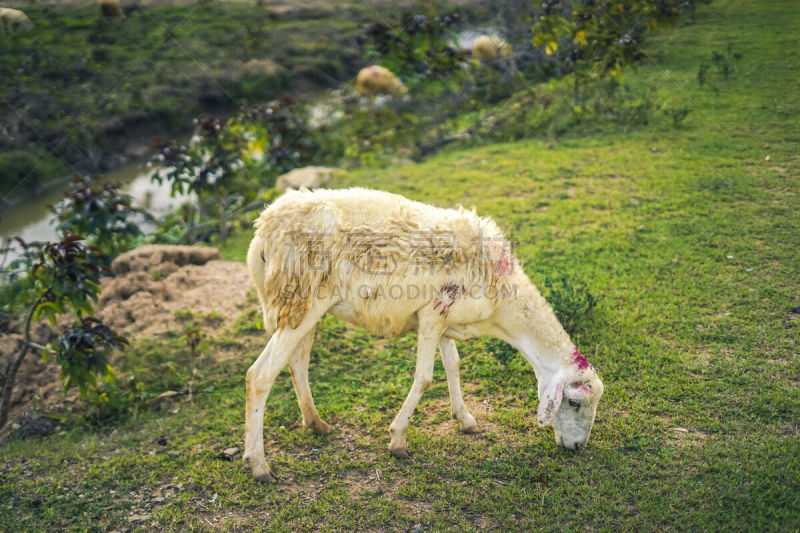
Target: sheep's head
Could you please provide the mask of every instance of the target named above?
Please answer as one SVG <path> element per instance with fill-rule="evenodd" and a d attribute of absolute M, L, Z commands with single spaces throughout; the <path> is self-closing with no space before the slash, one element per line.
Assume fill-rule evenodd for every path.
<path fill-rule="evenodd" d="M 604 391 L 604 387 L 591 364 L 575 349 L 571 368 L 557 373 L 548 383 L 539 383 L 539 400 L 538 419 L 541 427 L 552 423 L 555 433 L 556 442 L 561 446 L 572 449 L 578 449 L 587 443 L 592 429 L 599 401 Z"/>

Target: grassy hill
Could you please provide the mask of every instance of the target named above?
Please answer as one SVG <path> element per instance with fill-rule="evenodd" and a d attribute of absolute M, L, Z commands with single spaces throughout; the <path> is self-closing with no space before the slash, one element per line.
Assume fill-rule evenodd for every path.
<path fill-rule="evenodd" d="M 519 356 L 500 357 L 498 345 L 481 340 L 459 344 L 467 402 L 486 431 L 478 436 L 460 435 L 448 416 L 446 383 L 440 361 L 409 429 L 410 460 L 398 461 L 388 455 L 388 426 L 412 382 L 415 339 L 410 335 L 393 342 L 375 339 L 328 316 L 320 326 L 312 356 L 312 387 L 321 415 L 337 429 L 323 438 L 295 426 L 299 414 L 288 373 L 282 375 L 268 399 L 265 436 L 268 458 L 282 480 L 276 487 L 258 484 L 238 462 L 225 461 L 224 448 L 243 446 L 244 372 L 266 341 L 253 331 L 254 314 L 245 312 L 237 329 L 214 331 L 210 349 L 228 356 L 201 372 L 199 392 L 154 412 L 140 413 L 113 426 L 70 428 L 48 438 L 6 441 L 1 447 L 0 530 L 106 529 L 387 530 L 712 530 L 793 531 L 800 528 L 800 399 L 798 254 L 800 218 L 798 140 L 800 59 L 795 37 L 800 17 L 794 1 L 717 0 L 679 27 L 660 34 L 651 42 L 648 63 L 626 79 L 632 86 L 654 86 L 654 100 L 689 113 L 677 129 L 667 114 L 633 131 L 588 131 L 558 140 L 536 139 L 443 152 L 423 164 L 351 172 L 334 184 L 383 188 L 438 205 L 477 205 L 519 241 L 518 255 L 536 283 L 561 276 L 587 285 L 599 304 L 574 341 L 595 365 L 607 386 L 590 443 L 580 454 L 558 448 L 549 428 L 537 428 L 535 375 Z M 188 361 L 174 337 L 140 342 L 127 354 L 132 369 L 166 357 Z M 227 255 L 244 257 L 246 235 L 228 245 Z"/>

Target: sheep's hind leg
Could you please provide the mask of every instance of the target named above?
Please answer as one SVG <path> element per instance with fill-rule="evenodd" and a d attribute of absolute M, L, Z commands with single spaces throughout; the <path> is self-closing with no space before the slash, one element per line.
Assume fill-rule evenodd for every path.
<path fill-rule="evenodd" d="M 459 377 L 459 357 L 454 340 L 447 337 L 442 336 L 439 341 L 439 345 L 443 363 L 447 379 L 451 403 L 451 416 L 459 421 L 461 426 L 461 431 L 465 433 L 477 433 L 481 431 L 474 417 L 468 410 L 463 400 Z"/>
<path fill-rule="evenodd" d="M 328 434 L 333 428 L 321 419 L 315 405 L 309 384 L 309 377 L 308 372 L 311 348 L 314 336 L 314 329 L 302 339 L 289 361 L 289 368 L 298 401 L 302 414 L 304 426 L 319 434 Z"/>
<path fill-rule="evenodd" d="M 390 431 L 392 438 L 389 447 L 390 452 L 394 457 L 404 458 L 409 456 L 406 438 L 406 434 L 410 418 L 423 393 L 430 385 L 432 381 L 436 343 L 441 332 L 424 331 L 422 326 L 418 333 L 418 341 L 415 377 L 410 391 L 403 405 L 390 426 Z"/>
<path fill-rule="evenodd" d="M 275 482 L 276 478 L 267 464 L 264 452 L 263 427 L 266 400 L 274 381 L 281 371 L 288 363 L 300 343 L 307 334 L 312 331 L 316 322 L 325 312 L 329 306 L 323 306 L 321 301 L 316 312 L 309 312 L 299 326 L 293 329 L 289 328 L 280 329 L 273 334 L 264 350 L 247 372 L 246 387 L 246 417 L 244 462 L 250 464 L 254 476 L 258 481 Z"/>

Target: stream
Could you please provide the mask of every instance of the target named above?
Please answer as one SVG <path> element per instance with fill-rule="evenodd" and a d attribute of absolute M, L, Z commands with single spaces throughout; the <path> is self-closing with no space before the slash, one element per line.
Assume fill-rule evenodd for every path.
<path fill-rule="evenodd" d="M 11 238 L 18 236 L 27 242 L 54 240 L 59 236 L 56 230 L 56 217 L 49 207 L 58 203 L 63 197 L 70 185 L 68 181 L 4 210 L 0 216 L 0 244 Z M 170 187 L 168 183 L 159 184 L 151 182 L 150 177 L 155 170 L 144 162 L 129 164 L 105 174 L 97 180 L 98 184 L 113 182 L 121 185 L 121 191 L 133 197 L 133 206 L 144 208 L 157 218 L 176 207 L 187 197 L 170 197 Z M 12 250 L 7 260 L 17 257 L 16 243 L 12 243 Z"/>

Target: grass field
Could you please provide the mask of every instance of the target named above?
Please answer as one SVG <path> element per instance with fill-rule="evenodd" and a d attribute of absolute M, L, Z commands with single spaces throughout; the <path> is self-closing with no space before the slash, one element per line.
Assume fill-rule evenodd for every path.
<path fill-rule="evenodd" d="M 654 86 L 659 100 L 690 111 L 679 129 L 665 117 L 633 131 L 588 132 L 556 141 L 543 138 L 445 152 L 420 165 L 351 172 L 335 184 L 383 188 L 438 205 L 475 205 L 519 240 L 518 255 L 535 282 L 559 273 L 586 283 L 599 302 L 584 330 L 573 339 L 600 372 L 606 386 L 590 444 L 579 453 L 558 448 L 549 429 L 536 426 L 536 377 L 519 355 L 504 362 L 488 352 L 497 346 L 480 340 L 459 344 L 468 405 L 485 429 L 481 435 L 462 435 L 448 415 L 446 383 L 440 361 L 409 429 L 410 460 L 400 461 L 388 455 L 388 426 L 412 382 L 415 338 L 382 341 L 327 316 L 317 333 L 311 368 L 313 393 L 323 418 L 337 427 L 331 435 L 317 436 L 294 425 L 300 416 L 288 374 L 283 373 L 268 399 L 265 437 L 268 456 L 282 482 L 268 487 L 255 482 L 238 460 L 226 461 L 221 450 L 243 446 L 244 372 L 266 341 L 247 327 L 215 334 L 211 349 L 226 352 L 226 360 L 205 371 L 198 394 L 102 428 L 76 427 L 44 439 L 10 440 L 1 447 L 0 530 L 108 529 L 169 530 L 207 529 L 356 531 L 575 530 L 797 531 L 800 526 L 800 365 L 798 357 L 800 226 L 799 174 L 800 60 L 795 34 L 800 18 L 794 1 L 717 0 L 699 10 L 695 22 L 662 32 L 651 42 L 648 64 L 628 76 L 628 83 Z M 727 78 L 712 65 L 701 87 L 696 74 L 714 53 L 729 54 L 732 71 Z M 176 345 L 169 339 L 136 346 L 127 356 L 146 358 Z M 242 258 L 247 236 L 230 241 L 225 254 Z"/>
<path fill-rule="evenodd" d="M 287 4 L 254 5 L 250 2 L 182 2 L 168 6 L 150 2 L 144 8 L 130 11 L 124 21 L 100 21 L 98 6 L 84 2 L 83 6 L 55 7 L 51 5 L 27 5 L 24 10 L 36 26 L 33 31 L 12 35 L 0 34 L 0 48 L 7 52 L 0 63 L 0 163 L 6 170 L 0 174 L 0 200 L 28 192 L 48 181 L 74 173 L 107 171 L 135 155 L 141 158 L 147 147 L 157 136 L 167 137 L 191 132 L 191 119 L 202 113 L 223 115 L 248 102 L 270 100 L 287 91 L 294 94 L 334 86 L 351 78 L 361 65 L 361 52 L 355 39 L 362 31 L 361 27 L 378 9 L 370 3 L 340 3 L 337 8 L 309 1 L 290 10 Z"/>

